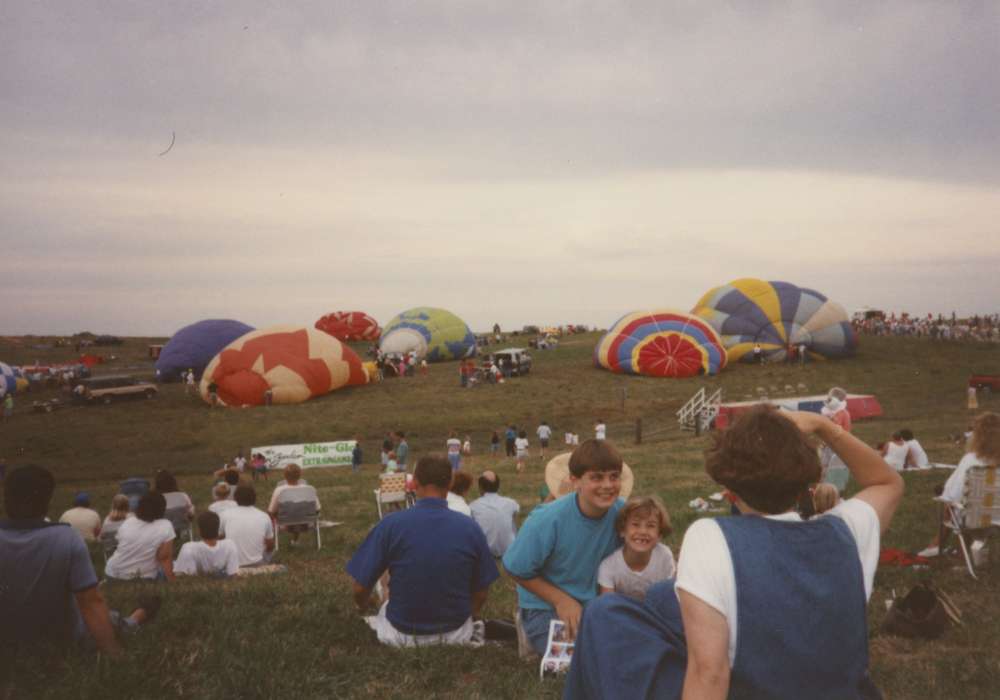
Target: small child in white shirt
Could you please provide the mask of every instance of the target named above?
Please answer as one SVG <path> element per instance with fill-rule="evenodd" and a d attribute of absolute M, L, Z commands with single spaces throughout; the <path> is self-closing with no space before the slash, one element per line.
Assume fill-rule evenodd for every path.
<path fill-rule="evenodd" d="M 625 544 L 602 561 L 598 571 L 598 585 L 601 594 L 615 592 L 641 601 L 652 584 L 675 577 L 676 569 L 674 559 L 670 549 L 660 541 L 661 537 L 671 533 L 669 515 L 662 501 L 657 496 L 631 497 L 617 514 L 616 527 Z"/>

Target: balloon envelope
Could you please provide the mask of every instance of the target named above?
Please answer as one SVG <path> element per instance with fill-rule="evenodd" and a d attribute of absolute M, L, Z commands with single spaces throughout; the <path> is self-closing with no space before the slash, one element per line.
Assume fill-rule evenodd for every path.
<path fill-rule="evenodd" d="M 0 397 L 4 396 L 8 393 L 14 394 L 17 390 L 17 379 L 11 367 L 4 363 L 0 362 Z"/>
<path fill-rule="evenodd" d="M 207 365 L 216 354 L 230 343 L 245 334 L 254 330 L 251 326 L 234 320 L 209 319 L 200 321 L 178 330 L 164 346 L 155 364 L 158 380 L 163 381 L 173 381 L 181 378 L 188 369 L 192 369 L 196 376 L 200 376 Z"/>
<path fill-rule="evenodd" d="M 467 358 L 476 355 L 476 345 L 475 338 L 467 324 L 451 312 L 442 309 L 426 307 L 418 307 L 403 312 L 392 319 L 383 330 L 379 348 L 388 355 L 403 354 L 415 351 L 419 360 L 425 358 L 430 362 L 434 362 Z"/>
<path fill-rule="evenodd" d="M 743 278 L 712 289 L 699 300 L 692 312 L 710 323 L 722 337 L 730 361 L 753 359 L 753 347 L 759 343 L 765 357 L 773 361 L 785 359 L 789 348 L 804 344 L 812 357 L 837 358 L 853 356 L 858 340 L 843 307 L 816 291 L 785 282 Z"/>
<path fill-rule="evenodd" d="M 279 326 L 250 332 L 232 342 L 210 361 L 202 376 L 200 390 L 203 400 L 210 402 L 210 387 L 214 382 L 219 402 L 224 405 L 263 405 L 266 391 L 270 390 L 273 404 L 298 403 L 342 387 L 367 383 L 368 376 L 357 354 L 350 348 L 331 336 L 313 328 L 289 326 Z"/>
<path fill-rule="evenodd" d="M 376 341 L 380 335 L 380 329 L 377 321 L 368 314 L 358 311 L 336 311 L 325 315 L 316 321 L 315 328 L 325 332 L 342 341 Z"/>
<path fill-rule="evenodd" d="M 697 316 L 683 312 L 663 309 L 652 311 L 636 311 L 622 317 L 600 340 L 595 349 L 595 364 L 612 372 L 678 378 L 717 373 L 726 365 L 727 355 L 720 338 L 712 326 Z"/>

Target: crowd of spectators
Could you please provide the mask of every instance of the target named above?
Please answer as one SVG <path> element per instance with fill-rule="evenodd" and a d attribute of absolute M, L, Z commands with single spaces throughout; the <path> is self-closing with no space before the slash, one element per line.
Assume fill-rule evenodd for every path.
<path fill-rule="evenodd" d="M 913 316 L 905 312 L 855 319 L 852 324 L 856 332 L 871 335 L 912 336 L 940 340 L 991 342 L 1000 342 L 1000 314 L 986 315 L 977 315 L 964 319 L 957 318 L 954 312 L 949 318 L 942 315 Z"/>

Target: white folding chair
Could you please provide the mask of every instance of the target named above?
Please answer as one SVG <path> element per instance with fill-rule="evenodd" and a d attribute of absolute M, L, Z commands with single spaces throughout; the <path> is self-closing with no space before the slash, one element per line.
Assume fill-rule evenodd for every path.
<path fill-rule="evenodd" d="M 321 539 L 319 521 L 320 511 L 317 493 L 314 487 L 307 485 L 298 485 L 284 489 L 278 494 L 275 539 L 275 550 L 278 551 L 280 539 L 279 535 L 281 527 L 296 525 L 311 525 L 315 531 L 317 551 L 321 548 Z"/>
<path fill-rule="evenodd" d="M 1000 526 L 1000 480 L 998 476 L 999 466 L 972 466 L 966 474 L 962 504 L 955 504 L 940 498 L 935 499 L 942 503 L 946 513 L 942 519 L 942 530 L 939 542 L 944 543 L 945 529 L 953 531 L 957 537 L 970 575 L 977 580 L 967 538 L 984 537 Z"/>
<path fill-rule="evenodd" d="M 380 521 L 384 516 L 383 506 L 396 504 L 405 509 L 408 505 L 406 486 L 406 472 L 401 472 L 381 474 L 379 488 L 374 490 L 375 499 Z"/>

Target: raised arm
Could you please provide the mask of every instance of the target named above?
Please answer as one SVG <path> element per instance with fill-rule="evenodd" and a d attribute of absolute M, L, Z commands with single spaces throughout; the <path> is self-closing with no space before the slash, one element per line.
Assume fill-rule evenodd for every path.
<path fill-rule="evenodd" d="M 875 450 L 831 421 L 818 414 L 807 412 L 788 412 L 783 414 L 792 419 L 803 433 L 817 435 L 844 461 L 861 490 L 854 497 L 867 502 L 877 513 L 882 533 L 887 529 L 903 495 L 904 484 L 902 479 Z"/>

